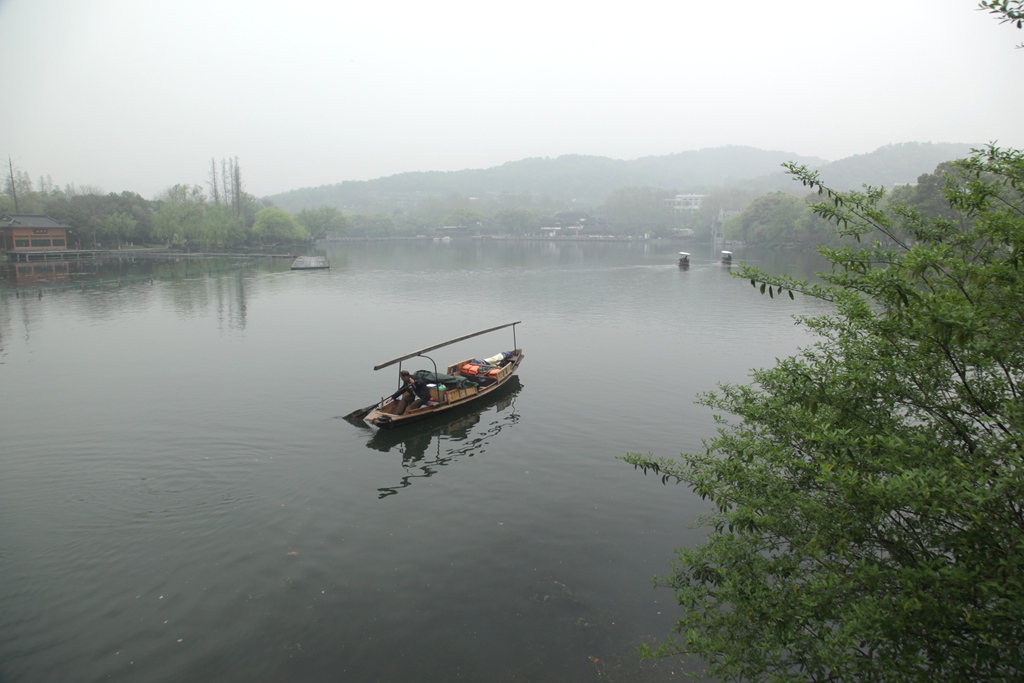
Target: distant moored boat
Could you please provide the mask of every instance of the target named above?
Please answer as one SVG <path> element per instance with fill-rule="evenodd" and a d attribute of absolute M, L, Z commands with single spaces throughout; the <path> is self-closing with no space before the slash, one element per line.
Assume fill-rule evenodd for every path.
<path fill-rule="evenodd" d="M 329 263 L 325 256 L 299 256 L 293 261 L 291 268 L 293 270 L 325 269 L 329 269 Z"/>

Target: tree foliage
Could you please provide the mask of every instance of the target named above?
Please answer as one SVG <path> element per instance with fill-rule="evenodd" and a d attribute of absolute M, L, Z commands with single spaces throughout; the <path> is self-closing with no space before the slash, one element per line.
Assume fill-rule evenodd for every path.
<path fill-rule="evenodd" d="M 677 222 L 668 200 L 674 195 L 667 191 L 651 187 L 624 187 L 611 193 L 601 209 L 602 218 L 616 226 L 625 234 L 640 234 L 657 230 L 667 230 Z"/>
<path fill-rule="evenodd" d="M 898 204 L 911 205 L 921 213 L 924 218 L 931 219 L 942 217 L 953 220 L 958 216 L 955 209 L 949 205 L 945 195 L 946 178 L 953 168 L 951 161 L 940 163 L 934 172 L 920 175 L 915 185 L 904 185 L 894 188 L 890 196 L 890 200 Z"/>
<path fill-rule="evenodd" d="M 197 185 L 177 184 L 168 189 L 161 198 L 161 204 L 153 219 L 154 236 L 169 242 L 182 243 L 193 241 L 199 242 L 203 235 L 204 210 L 206 198 L 201 186 Z"/>
<path fill-rule="evenodd" d="M 812 208 L 856 244 L 821 250 L 833 266 L 819 286 L 745 267 L 738 274 L 782 304 L 796 292 L 832 303 L 831 313 L 801 319 L 818 341 L 772 368 L 755 371 L 751 386 L 723 385 L 699 399 L 718 414 L 719 434 L 706 443 L 706 451 L 677 461 L 630 454 L 624 459 L 668 481 L 684 482 L 713 504 L 708 541 L 680 551 L 669 575 L 657 581 L 673 590 L 683 613 L 660 653 L 696 652 L 708 662 L 710 673 L 726 680 L 875 681 L 1009 681 L 1024 678 L 1024 385 L 1024 153 L 991 146 L 951 165 L 943 191 L 955 217 L 926 218 L 913 207 L 885 204 L 882 190 L 835 193 L 804 167 L 791 166 L 791 172 L 822 199 Z"/>
<path fill-rule="evenodd" d="M 982 0 L 979 4 L 979 9 L 987 10 L 991 13 L 1000 17 L 1000 23 L 1010 23 L 1015 24 L 1018 29 L 1024 28 L 1024 0 Z"/>
<path fill-rule="evenodd" d="M 445 218 L 444 224 L 448 226 L 453 226 L 469 228 L 478 232 L 480 228 L 487 219 L 481 212 L 471 208 L 459 208 L 454 211 Z"/>
<path fill-rule="evenodd" d="M 540 227 L 539 220 L 530 210 L 521 207 L 499 209 L 493 217 L 494 226 L 499 233 L 518 236 L 524 235 Z"/>
<path fill-rule="evenodd" d="M 979 9 L 986 10 L 1000 18 L 1000 23 L 1010 23 L 1014 25 L 1019 29 L 1024 28 L 1024 0 L 982 0 L 979 3 Z M 1017 47 L 1024 47 L 1024 43 Z"/>
<path fill-rule="evenodd" d="M 728 218 L 725 224 L 725 237 L 757 245 L 818 244 L 828 243 L 833 236 L 828 223 L 815 216 L 804 200 L 783 192 L 777 192 L 761 196 L 750 203 L 741 214 Z"/>
<path fill-rule="evenodd" d="M 372 237 L 376 238 L 389 237 L 395 235 L 396 225 L 392 216 L 384 213 L 379 213 L 372 215 L 356 215 L 352 217 L 352 226 L 354 234 L 361 237 Z"/>
<path fill-rule="evenodd" d="M 309 235 L 305 228 L 285 212 L 275 208 L 266 208 L 257 212 L 253 229 L 254 234 L 263 240 L 278 243 L 293 243 L 308 240 Z"/>
<path fill-rule="evenodd" d="M 105 225 L 105 233 L 111 236 L 116 242 L 120 246 L 122 242 L 128 241 L 130 235 L 134 234 L 135 229 L 138 222 L 131 214 L 124 212 L 116 212 L 108 215 Z"/>
<path fill-rule="evenodd" d="M 338 209 L 332 206 L 323 206 L 315 209 L 304 209 L 295 216 L 297 222 L 305 228 L 312 240 L 322 240 L 329 236 L 340 237 L 346 235 L 350 229 L 351 223 L 347 217 Z"/>

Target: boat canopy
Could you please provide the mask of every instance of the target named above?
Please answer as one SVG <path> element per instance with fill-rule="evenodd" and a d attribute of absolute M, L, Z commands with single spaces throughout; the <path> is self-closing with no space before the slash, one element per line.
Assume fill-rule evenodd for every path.
<path fill-rule="evenodd" d="M 469 334 L 453 339 L 416 351 L 377 365 L 373 368 L 375 371 L 414 357 L 422 355 L 430 351 L 481 335 L 494 331 L 508 327 L 513 327 L 513 336 L 515 333 L 514 326 L 521 323 L 521 321 L 515 321 Z"/>

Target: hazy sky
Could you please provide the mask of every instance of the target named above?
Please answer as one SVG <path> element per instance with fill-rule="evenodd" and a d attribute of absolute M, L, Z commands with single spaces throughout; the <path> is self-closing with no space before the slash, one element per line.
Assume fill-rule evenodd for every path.
<path fill-rule="evenodd" d="M 258 196 L 304 187 L 416 171 L 491 167 L 522 158 L 582 154 L 627 159 L 728 145 L 747 145 L 833 160 L 906 141 L 987 143 L 1024 147 L 1024 50 L 1015 50 L 1024 33 L 976 9 L 977 0 L 768 0 L 731 2 L 707 0 L 457 2 L 274 0 L 0 0 L 0 151 L 34 179 L 48 174 L 56 184 L 94 185 L 107 192 L 129 189 L 151 198 L 175 183 L 205 184 L 211 158 L 238 157 L 248 191 Z"/>

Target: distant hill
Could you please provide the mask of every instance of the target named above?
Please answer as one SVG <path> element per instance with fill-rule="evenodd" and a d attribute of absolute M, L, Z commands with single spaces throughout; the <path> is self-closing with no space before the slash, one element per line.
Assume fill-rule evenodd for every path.
<path fill-rule="evenodd" d="M 843 190 L 859 188 L 864 184 L 889 188 L 900 184 L 915 183 L 920 175 L 933 172 L 939 163 L 968 156 L 973 145 L 956 143 L 927 143 L 910 142 L 884 146 L 870 153 L 848 157 L 826 165 L 820 169 L 821 178 L 832 187 Z"/>
<path fill-rule="evenodd" d="M 820 169 L 823 180 L 842 190 L 866 184 L 889 185 L 915 182 L 919 175 L 932 171 L 941 162 L 966 155 L 970 145 L 942 143 L 908 143 L 889 145 L 873 152 L 829 163 L 819 158 L 739 146 L 711 148 L 627 161 L 595 156 L 569 155 L 552 158 L 529 158 L 486 169 L 472 169 L 450 172 L 409 172 L 367 181 L 347 181 L 331 185 L 293 190 L 265 198 L 289 213 L 329 204 L 351 213 L 370 213 L 410 208 L 425 197 L 458 194 L 475 197 L 527 194 L 556 200 L 587 210 L 600 206 L 613 191 L 626 187 L 654 187 L 678 193 L 706 193 L 738 186 L 763 191 L 782 190 L 799 193 L 800 188 L 779 169 L 782 162 L 793 161 Z"/>
<path fill-rule="evenodd" d="M 837 190 L 860 189 L 863 185 L 882 186 L 891 189 L 894 185 L 915 184 L 920 175 L 933 172 L 940 163 L 968 156 L 973 145 L 961 143 L 930 143 L 908 142 L 887 145 L 867 154 L 856 155 L 833 162 L 809 166 L 819 171 L 821 179 L 830 187 Z M 802 187 L 783 171 L 778 171 L 768 176 L 745 181 L 742 186 L 765 191 L 783 191 L 798 194 L 802 194 Z"/>

